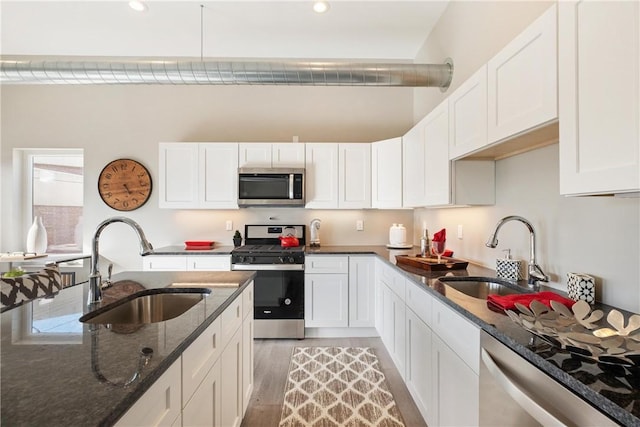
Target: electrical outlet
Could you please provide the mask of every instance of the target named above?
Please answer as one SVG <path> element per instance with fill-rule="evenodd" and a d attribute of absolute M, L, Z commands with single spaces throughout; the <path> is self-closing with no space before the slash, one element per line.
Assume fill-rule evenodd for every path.
<path fill-rule="evenodd" d="M 364 227 L 363 224 L 363 220 L 357 220 L 356 223 L 356 230 L 359 231 L 363 231 Z"/>
<path fill-rule="evenodd" d="M 463 239 L 463 225 L 459 224 L 457 228 L 457 238 L 461 240 Z"/>
<path fill-rule="evenodd" d="M 227 231 L 231 231 L 233 228 L 233 224 L 232 220 L 227 220 L 225 226 Z"/>

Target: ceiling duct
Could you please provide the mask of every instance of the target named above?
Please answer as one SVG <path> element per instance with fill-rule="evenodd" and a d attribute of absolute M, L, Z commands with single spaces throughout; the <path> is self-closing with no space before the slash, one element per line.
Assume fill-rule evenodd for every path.
<path fill-rule="evenodd" d="M 248 62 L 190 61 L 67 61 L 49 60 L 39 61 L 2 59 L 0 63 L 0 84 L 110 84 L 221 85 L 288 85 L 329 86 L 438 87 L 445 91 L 451 83 L 454 65 L 449 59 L 443 64 L 387 64 L 344 62 Z"/>

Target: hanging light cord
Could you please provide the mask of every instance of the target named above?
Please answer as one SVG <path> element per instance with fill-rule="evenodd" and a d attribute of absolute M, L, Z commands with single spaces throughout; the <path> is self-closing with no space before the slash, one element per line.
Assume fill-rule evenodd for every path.
<path fill-rule="evenodd" d="M 203 60 L 203 48 L 204 32 L 204 28 L 203 13 L 204 5 L 202 4 L 199 6 L 201 7 L 200 14 L 200 24 L 201 30 L 200 51 L 200 55 L 201 63 Z"/>

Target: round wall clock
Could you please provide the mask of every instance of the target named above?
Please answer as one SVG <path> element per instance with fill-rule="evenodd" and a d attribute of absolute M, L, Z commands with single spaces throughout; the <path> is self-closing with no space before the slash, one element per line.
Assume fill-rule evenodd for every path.
<path fill-rule="evenodd" d="M 110 207 L 119 211 L 132 211 L 144 205 L 151 195 L 152 187 L 152 182 L 151 177 L 147 168 L 137 161 L 129 159 L 117 159 L 107 164 L 100 173 L 98 181 L 98 191 L 103 201 Z"/>

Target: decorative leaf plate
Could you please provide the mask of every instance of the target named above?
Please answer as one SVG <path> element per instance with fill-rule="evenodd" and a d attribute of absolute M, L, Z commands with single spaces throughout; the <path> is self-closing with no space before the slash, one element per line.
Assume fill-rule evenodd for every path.
<path fill-rule="evenodd" d="M 603 327 L 599 323 L 604 317 L 602 310 L 592 310 L 591 306 L 585 301 L 577 301 L 570 310 L 564 305 L 555 301 L 551 301 L 551 308 L 535 300 L 528 306 L 516 303 L 517 312 L 513 310 L 507 310 L 506 314 L 517 324 L 555 346 L 581 356 L 590 358 L 600 362 L 639 367 L 640 364 L 640 315 L 634 314 L 629 317 L 626 322 L 622 313 L 616 310 L 611 310 L 605 319 L 611 327 Z"/>

